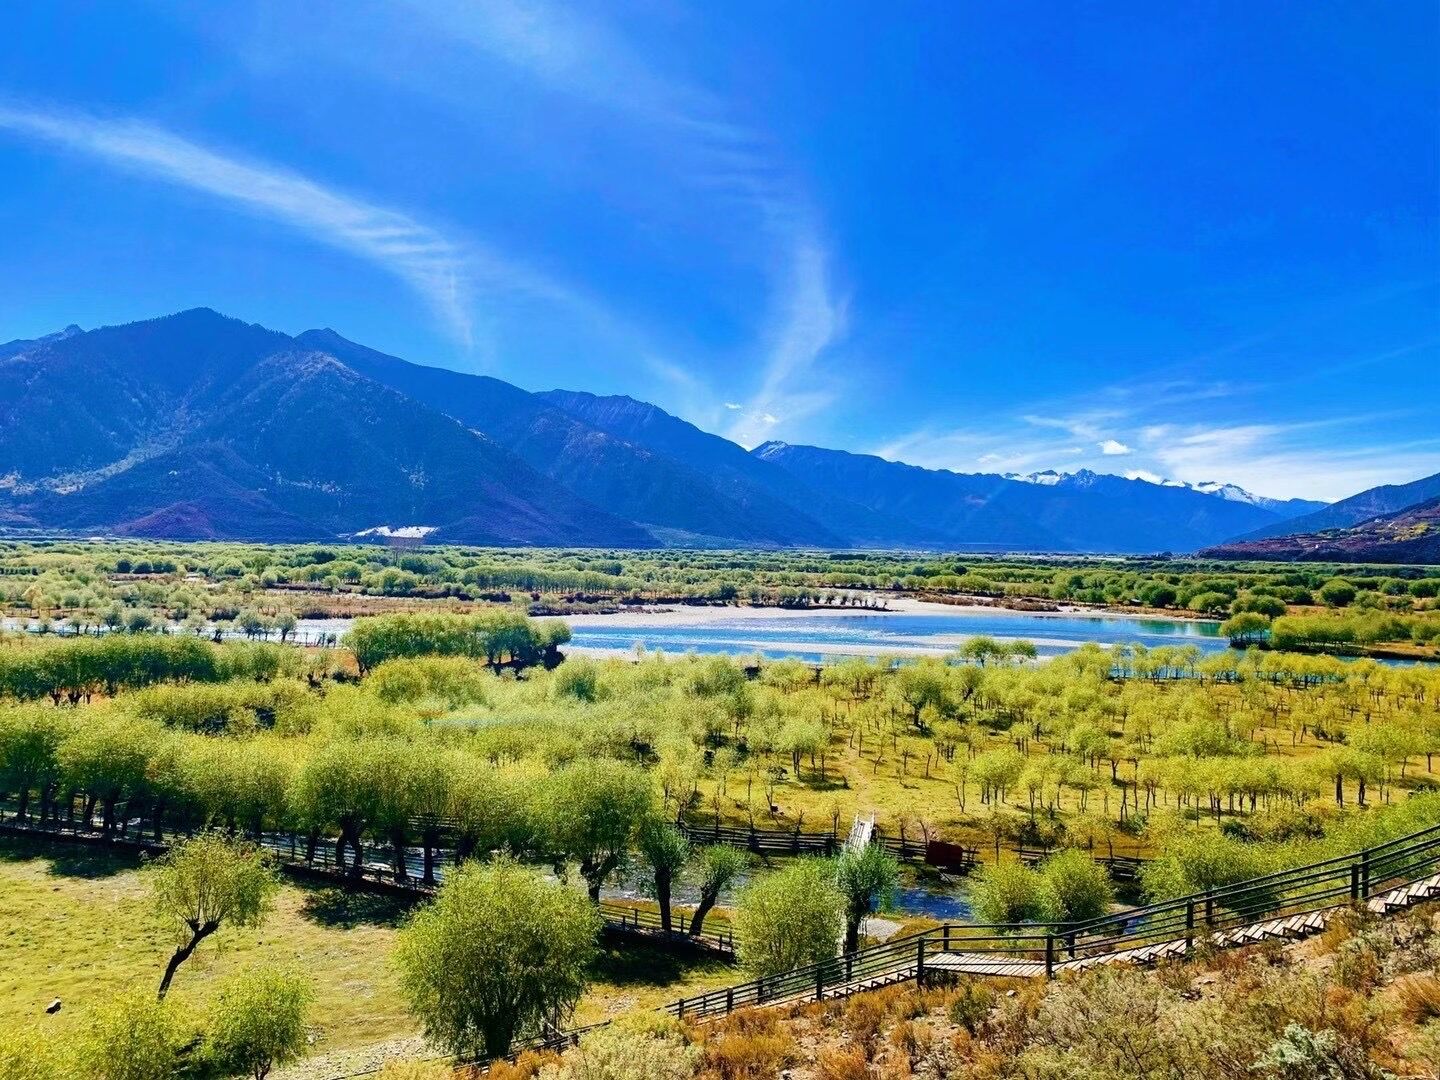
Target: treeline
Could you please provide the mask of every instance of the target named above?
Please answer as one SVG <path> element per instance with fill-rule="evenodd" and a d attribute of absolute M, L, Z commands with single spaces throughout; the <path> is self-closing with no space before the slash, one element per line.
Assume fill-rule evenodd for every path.
<path fill-rule="evenodd" d="M 977 555 L 963 558 L 878 552 L 779 552 L 511 550 L 452 548 L 395 549 L 363 545 L 172 544 L 138 541 L 110 543 L 0 544 L 0 605 L 40 620 L 141 629 L 163 621 L 287 632 L 280 619 L 303 608 L 304 593 L 531 603 L 672 601 L 717 604 L 748 602 L 789 606 L 866 604 L 874 591 L 981 596 L 1170 609 L 1222 616 L 1251 610 L 1274 618 L 1290 606 L 1323 605 L 1405 611 L 1432 608 L 1440 586 L 1440 571 L 1425 568 L 1304 566 L 1210 563 L 1159 558 L 1101 560 L 1080 556 L 1036 560 Z"/>
<path fill-rule="evenodd" d="M 388 660 L 424 656 L 454 656 L 482 660 L 496 669 L 506 663 L 521 668 L 544 662 L 551 666 L 559 662 L 559 647 L 570 640 L 569 626 L 557 620 L 535 621 L 512 611 L 496 611 L 469 615 L 404 613 L 360 619 L 342 641 L 353 652 L 363 673 Z"/>
<path fill-rule="evenodd" d="M 1277 649 L 1315 649 L 1341 651 L 1350 646 L 1366 646 L 1407 642 L 1419 645 L 1440 645 L 1440 614 L 1411 615 L 1373 610 L 1311 615 L 1282 615 L 1273 619 L 1257 613 L 1239 613 L 1223 623 L 1221 630 L 1235 645 L 1267 644 Z"/>
<path fill-rule="evenodd" d="M 100 693 L 113 696 L 116 692 L 171 682 L 220 682 L 236 679 L 266 680 L 297 671 L 299 658 L 290 649 L 259 643 L 232 643 L 220 646 L 189 636 L 107 635 L 102 637 L 55 640 L 28 640 L 18 637 L 0 639 L 0 696 L 26 701 L 50 697 L 57 705 L 66 700 L 73 705 Z"/>

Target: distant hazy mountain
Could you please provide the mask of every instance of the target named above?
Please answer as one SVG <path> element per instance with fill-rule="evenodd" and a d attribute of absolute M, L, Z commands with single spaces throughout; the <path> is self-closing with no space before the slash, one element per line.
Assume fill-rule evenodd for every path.
<path fill-rule="evenodd" d="M 1376 487 L 1329 505 L 1315 512 L 1284 522 L 1262 526 L 1248 533 L 1234 537 L 1234 541 L 1245 541 L 1285 535 L 1318 532 L 1351 526 L 1376 517 L 1394 513 L 1436 497 L 1440 497 L 1440 472 L 1407 484 Z"/>
<path fill-rule="evenodd" d="M 1071 474 L 1048 474 L 1038 481 L 1022 481 L 1000 476 L 924 469 L 865 455 L 773 442 L 755 448 L 755 455 L 786 468 L 811 485 L 842 489 L 853 499 L 878 512 L 911 520 L 927 520 L 945 529 L 958 544 L 1026 550 L 1138 552 L 1187 551 L 1211 542 L 1205 538 L 1277 520 L 1272 511 L 1183 488 L 1167 487 L 1084 470 Z"/>
<path fill-rule="evenodd" d="M 1294 499 L 1283 500 L 1256 495 L 1234 484 L 1215 482 L 1192 483 L 1170 479 L 1156 480 L 1142 476 L 1133 478 L 1167 487 L 1184 488 L 1231 501 L 1262 507 L 1285 519 L 1315 512 L 1329 505 L 1318 500 Z M 1005 473 L 1007 479 L 1045 486 L 1055 486 L 1074 474 L 1060 473 L 1053 469 L 1027 474 Z"/>
<path fill-rule="evenodd" d="M 650 404 L 623 396 L 600 397 L 589 393 L 556 390 L 538 395 L 590 426 L 684 464 L 713 487 L 738 504 L 747 516 L 761 513 L 767 516 L 782 508 L 792 522 L 801 524 L 810 544 L 887 547 L 944 547 L 948 534 L 927 524 L 895 521 L 854 501 L 844 489 L 812 484 L 749 453 L 735 443 L 702 430 Z"/>
<path fill-rule="evenodd" d="M 534 393 L 493 378 L 416 365 L 347 340 L 332 330 L 312 330 L 293 337 L 199 309 L 149 321 L 85 332 L 77 329 L 0 346 L 0 526 L 10 529 L 101 531 L 155 536 L 290 539 L 397 534 L 435 542 L 617 546 L 657 544 L 1101 551 L 1184 551 L 1278 523 L 1295 505 L 1258 499 L 1225 484 L 1210 491 L 1082 472 L 1013 478 L 925 469 L 837 451 L 770 443 L 751 452 L 639 400 L 560 390 Z"/>
<path fill-rule="evenodd" d="M 1431 564 L 1440 563 L 1440 497 L 1396 512 L 1375 517 L 1348 527 L 1222 544 L 1202 551 L 1201 556 L 1218 559 Z"/>

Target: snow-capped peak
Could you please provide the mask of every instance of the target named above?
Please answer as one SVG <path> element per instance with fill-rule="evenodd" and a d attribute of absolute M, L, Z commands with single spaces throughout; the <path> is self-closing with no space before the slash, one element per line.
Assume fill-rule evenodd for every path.
<path fill-rule="evenodd" d="M 1062 474 L 1054 470 L 1047 470 L 1028 474 L 1008 473 L 1004 474 L 1005 478 L 1010 480 L 1044 486 L 1053 486 L 1061 482 L 1069 474 Z"/>

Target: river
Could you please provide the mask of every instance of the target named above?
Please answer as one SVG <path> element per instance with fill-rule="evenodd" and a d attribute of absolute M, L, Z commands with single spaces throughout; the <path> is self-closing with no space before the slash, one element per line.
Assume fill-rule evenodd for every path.
<path fill-rule="evenodd" d="M 1148 647 L 1193 645 L 1208 654 L 1229 648 L 1216 621 L 1069 612 L 1040 613 L 891 600 L 895 610 L 875 611 L 835 610 L 804 611 L 746 608 L 682 608 L 668 612 L 573 616 L 567 619 L 572 628 L 571 651 L 586 653 L 630 653 L 638 646 L 667 653 L 758 654 L 771 658 L 792 657 L 813 662 L 839 655 L 947 655 L 970 637 L 987 636 L 1002 640 L 1024 639 L 1033 643 L 1041 656 L 1058 656 L 1090 641 L 1108 645 L 1139 643 Z"/>

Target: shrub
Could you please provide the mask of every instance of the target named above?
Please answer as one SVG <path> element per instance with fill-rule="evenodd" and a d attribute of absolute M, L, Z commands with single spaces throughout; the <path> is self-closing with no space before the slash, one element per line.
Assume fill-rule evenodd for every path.
<path fill-rule="evenodd" d="M 963 1029 L 971 1036 L 977 1035 L 990 1014 L 995 1002 L 995 993 L 976 979 L 967 979 L 960 983 L 947 1009 L 949 1022 Z"/>
<path fill-rule="evenodd" d="M 739 898 L 735 921 L 741 961 L 756 976 L 774 975 L 835 956 L 842 926 L 843 897 L 835 885 L 831 865 L 824 860 L 796 860 L 783 869 L 756 879 L 745 888 Z"/>
<path fill-rule="evenodd" d="M 539 1070 L 539 1080 L 687 1080 L 695 1074 L 703 1052 L 681 1037 L 634 1030 L 621 1025 L 612 1025 L 585 1036 L 576 1048 L 566 1053 L 558 1064 L 549 1065 Z"/>
<path fill-rule="evenodd" d="M 1440 979 L 1428 972 L 1401 976 L 1395 983 L 1395 990 L 1403 1015 L 1412 1023 L 1422 1023 L 1440 1017 Z"/>
<path fill-rule="evenodd" d="M 1388 1075 L 1368 1059 L 1362 1051 L 1331 1030 L 1316 1032 L 1292 1022 L 1251 1067 L 1256 1075 L 1284 1080 L 1325 1080 L 1332 1077 L 1347 1080 L 1382 1080 Z"/>
<path fill-rule="evenodd" d="M 858 1047 L 832 1048 L 821 1051 L 816 1062 L 815 1080 L 869 1080 L 871 1075 L 868 1060 L 864 1052 Z"/>
<path fill-rule="evenodd" d="M 794 1061 L 795 1041 L 780 1025 L 777 1015 L 771 1010 L 751 1009 L 734 1014 L 725 1021 L 718 1034 L 707 1043 L 705 1051 L 706 1076 L 721 1080 L 772 1080 Z"/>
<path fill-rule="evenodd" d="M 302 977 L 273 968 L 258 967 L 232 977 L 222 985 L 211 1008 L 205 1046 L 209 1059 L 228 1073 L 242 1073 L 264 1080 L 274 1065 L 294 1060 L 303 1054 L 306 1046 L 306 1016 L 314 995 L 309 982 Z"/>
<path fill-rule="evenodd" d="M 1047 882 L 1037 873 L 1016 860 L 986 864 L 976 875 L 971 891 L 972 906 L 983 922 L 999 924 L 1050 921 L 1054 916 L 1056 902 Z"/>

